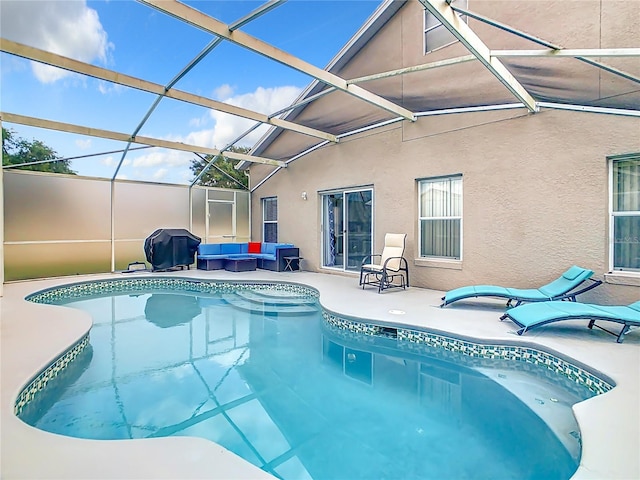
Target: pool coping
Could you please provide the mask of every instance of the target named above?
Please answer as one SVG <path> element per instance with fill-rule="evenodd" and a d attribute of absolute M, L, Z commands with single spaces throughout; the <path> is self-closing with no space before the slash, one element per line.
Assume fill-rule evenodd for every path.
<path fill-rule="evenodd" d="M 85 313 L 26 302 L 20 295 L 56 285 L 78 282 L 78 277 L 6 284 L 2 308 L 2 478 L 64 477 L 69 478 L 107 477 L 206 478 L 273 478 L 213 443 L 202 439 L 181 438 L 117 441 L 92 441 L 66 438 L 40 431 L 24 424 L 15 417 L 12 406 L 21 389 L 35 373 L 45 367 L 86 334 L 92 323 Z M 640 470 L 635 452 L 640 444 L 637 425 L 639 345 L 637 335 L 629 335 L 623 345 L 582 330 L 560 338 L 548 334 L 546 329 L 524 341 L 505 330 L 513 327 L 499 321 L 484 332 L 474 332 L 472 338 L 484 342 L 507 342 L 521 346 L 528 345 L 556 352 L 601 373 L 618 384 L 613 390 L 575 405 L 574 411 L 582 432 L 583 446 L 581 464 L 573 478 L 638 478 Z M 320 301 L 326 311 L 334 312 L 342 318 L 352 318 L 353 298 L 358 296 L 367 318 L 377 324 L 404 325 L 441 331 L 459 338 L 467 319 L 447 323 L 446 318 L 465 316 L 496 318 L 494 304 L 484 304 L 471 308 L 430 310 L 443 292 L 411 288 L 406 296 L 401 291 L 382 295 L 361 291 L 352 277 L 297 272 L 293 274 L 215 273 L 192 272 L 176 273 L 190 278 L 288 282 L 307 285 L 320 292 Z M 413 307 L 418 296 L 417 306 L 441 318 L 423 322 L 415 316 L 405 315 L 399 323 L 389 307 L 404 302 Z M 95 280 L 123 278 L 115 274 L 86 278 Z M 140 457 L 154 458 L 152 464 L 140 465 Z M 69 451 L 79 451 L 80 457 L 69 458 Z M 607 426 L 608 434 L 602 434 L 600 422 Z M 6 364 L 21 365 L 14 372 Z M 375 314 L 365 312 L 369 307 L 377 309 Z M 482 326 L 483 319 L 469 324 Z M 114 454 L 122 462 L 113 462 Z"/>

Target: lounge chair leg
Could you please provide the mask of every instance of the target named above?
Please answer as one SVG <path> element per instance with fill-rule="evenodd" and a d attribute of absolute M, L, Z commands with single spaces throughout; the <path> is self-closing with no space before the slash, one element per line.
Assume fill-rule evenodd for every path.
<path fill-rule="evenodd" d="M 616 343 L 622 343 L 624 338 L 623 338 L 625 334 L 629 331 L 631 325 L 625 324 L 619 334 L 616 341 L 618 342 Z"/>
<path fill-rule="evenodd" d="M 405 268 L 406 276 L 406 287 L 408 287 L 410 286 L 409 281 L 409 274 L 408 265 L 406 265 L 406 270 Z"/>

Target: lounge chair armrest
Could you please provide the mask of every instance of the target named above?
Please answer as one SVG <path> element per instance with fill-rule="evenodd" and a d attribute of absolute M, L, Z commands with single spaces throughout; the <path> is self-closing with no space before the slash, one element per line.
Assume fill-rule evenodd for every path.
<path fill-rule="evenodd" d="M 371 263 L 371 260 L 375 257 L 381 257 L 381 254 L 371 254 L 373 255 L 368 255 L 363 258 L 361 265 L 364 265 L 368 263 Z"/>
<path fill-rule="evenodd" d="M 400 256 L 398 257 L 388 257 L 385 261 L 383 267 L 385 269 L 387 269 L 387 264 L 392 260 L 394 260 L 399 259 L 400 261 L 399 269 L 401 270 L 403 266 L 407 269 L 407 262 L 405 258 Z"/>

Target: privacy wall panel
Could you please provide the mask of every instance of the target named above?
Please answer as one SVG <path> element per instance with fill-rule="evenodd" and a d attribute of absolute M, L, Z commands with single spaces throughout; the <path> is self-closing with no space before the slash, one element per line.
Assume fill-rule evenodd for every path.
<path fill-rule="evenodd" d="M 130 182 L 116 182 L 114 186 L 115 239 L 145 239 L 158 228 L 180 228 L 189 229 L 189 196 L 188 187 L 158 184 L 145 184 Z"/>
<path fill-rule="evenodd" d="M 146 262 L 144 247 L 144 240 L 115 240 L 115 271 L 127 270 L 129 264 L 135 262 Z"/>
<path fill-rule="evenodd" d="M 110 187 L 108 181 L 89 179 L 63 175 L 52 175 L 4 171 L 5 242 L 89 240 L 110 240 Z"/>
<path fill-rule="evenodd" d="M 111 245 L 109 241 L 102 242 L 45 243 L 25 244 L 4 244 L 4 253 L 5 281 L 11 281 L 38 278 L 95 273 L 109 272 L 111 268 Z"/>
<path fill-rule="evenodd" d="M 229 237 L 228 241 L 250 241 L 250 225 L 249 216 L 250 192 L 198 187 L 192 188 L 192 208 L 189 199 L 189 188 L 185 186 L 122 181 L 111 182 L 107 180 L 34 172 L 6 171 L 3 178 L 4 200 L 4 261 L 6 281 L 45 277 L 107 272 L 112 271 L 112 252 L 114 271 L 125 270 L 131 262 L 145 261 L 144 240 L 158 228 L 185 228 L 206 241 L 207 231 L 207 196 L 211 205 L 227 207 L 220 213 L 214 208 L 209 211 L 209 235 L 218 228 L 224 228 L 224 234 L 236 232 L 236 238 Z M 238 202 L 233 216 L 234 202 Z"/>

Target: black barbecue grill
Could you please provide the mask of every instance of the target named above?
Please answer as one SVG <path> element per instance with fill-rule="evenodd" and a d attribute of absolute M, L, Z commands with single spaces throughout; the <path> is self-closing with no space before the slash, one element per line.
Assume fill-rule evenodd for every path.
<path fill-rule="evenodd" d="M 195 255 L 201 239 L 185 229 L 157 229 L 145 240 L 144 249 L 147 261 L 151 264 L 153 271 L 158 270 L 165 270 L 177 267 L 188 267 L 195 262 Z"/>

